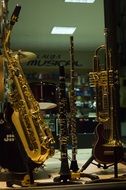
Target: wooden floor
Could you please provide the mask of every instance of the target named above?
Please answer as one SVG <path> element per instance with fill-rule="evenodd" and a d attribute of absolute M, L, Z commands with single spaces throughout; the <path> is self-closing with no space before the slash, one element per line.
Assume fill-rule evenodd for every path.
<path fill-rule="evenodd" d="M 37 169 L 34 172 L 34 178 L 35 182 L 45 183 L 54 182 L 54 179 L 59 176 L 59 174 L 61 166 L 60 156 L 60 152 L 59 150 L 55 150 L 55 153 L 53 157 L 45 161 L 45 166 Z M 98 163 L 97 162 L 93 160 L 93 164 L 92 161 L 88 166 L 82 173 L 85 174 L 90 174 L 94 176 L 98 176 L 101 180 L 107 179 L 111 181 L 110 179 L 113 179 L 115 176 L 114 170 L 114 166 L 112 165 L 105 169 L 102 167 L 98 167 Z M 92 149 L 78 149 L 77 156 L 77 162 L 80 170 L 84 166 L 92 155 Z M 125 180 L 126 171 L 126 167 L 125 163 L 119 163 L 118 166 L 118 177 L 119 179 L 122 178 Z M 84 183 L 92 182 L 92 180 L 90 178 L 86 177 L 82 177 L 79 179 L 82 183 L 86 184 Z M 7 189 L 6 182 L 7 181 L 1 181 L 0 179 L 0 190 L 3 189 Z M 69 163 L 71 163 L 71 150 L 68 151 L 69 159 Z M 18 185 L 14 185 L 14 187 L 19 187 Z M 1 172 L 3 172 L 2 169 Z"/>

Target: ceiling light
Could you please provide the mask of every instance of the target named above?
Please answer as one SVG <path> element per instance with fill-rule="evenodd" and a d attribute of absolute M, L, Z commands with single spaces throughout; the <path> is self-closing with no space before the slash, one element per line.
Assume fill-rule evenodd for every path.
<path fill-rule="evenodd" d="M 71 34 L 69 35 L 73 34 L 76 29 L 76 27 L 53 27 L 53 30 L 52 28 L 51 34 Z"/>
<path fill-rule="evenodd" d="M 65 2 L 76 3 L 94 3 L 96 1 L 94 0 L 65 0 Z"/>

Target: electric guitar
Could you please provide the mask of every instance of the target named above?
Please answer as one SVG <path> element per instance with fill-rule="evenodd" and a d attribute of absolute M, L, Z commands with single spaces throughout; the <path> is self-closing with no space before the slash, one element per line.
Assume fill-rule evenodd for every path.
<path fill-rule="evenodd" d="M 120 162 L 123 158 L 124 150 L 122 143 L 118 138 L 113 138 L 107 139 L 106 137 L 110 135 L 107 135 L 111 133 L 109 128 L 107 128 L 109 127 L 100 123 L 96 126 L 96 134 L 97 140 L 95 144 L 94 145 L 93 150 L 93 154 L 95 158 L 96 161 L 103 164 L 116 163 Z"/>

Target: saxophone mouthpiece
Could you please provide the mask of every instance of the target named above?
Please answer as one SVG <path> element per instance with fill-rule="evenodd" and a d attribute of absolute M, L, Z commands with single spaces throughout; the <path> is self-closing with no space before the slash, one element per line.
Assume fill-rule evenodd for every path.
<path fill-rule="evenodd" d="M 10 24 L 12 27 L 15 23 L 16 22 L 18 21 L 18 18 L 21 8 L 22 7 L 17 4 L 14 10 L 10 20 Z"/>

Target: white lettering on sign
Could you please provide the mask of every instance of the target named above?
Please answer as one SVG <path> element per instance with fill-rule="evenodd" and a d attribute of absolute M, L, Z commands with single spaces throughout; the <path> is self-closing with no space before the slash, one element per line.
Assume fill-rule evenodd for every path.
<path fill-rule="evenodd" d="M 14 134 L 7 134 L 5 138 L 4 137 L 4 142 L 10 142 L 15 141 L 15 137 Z"/>

